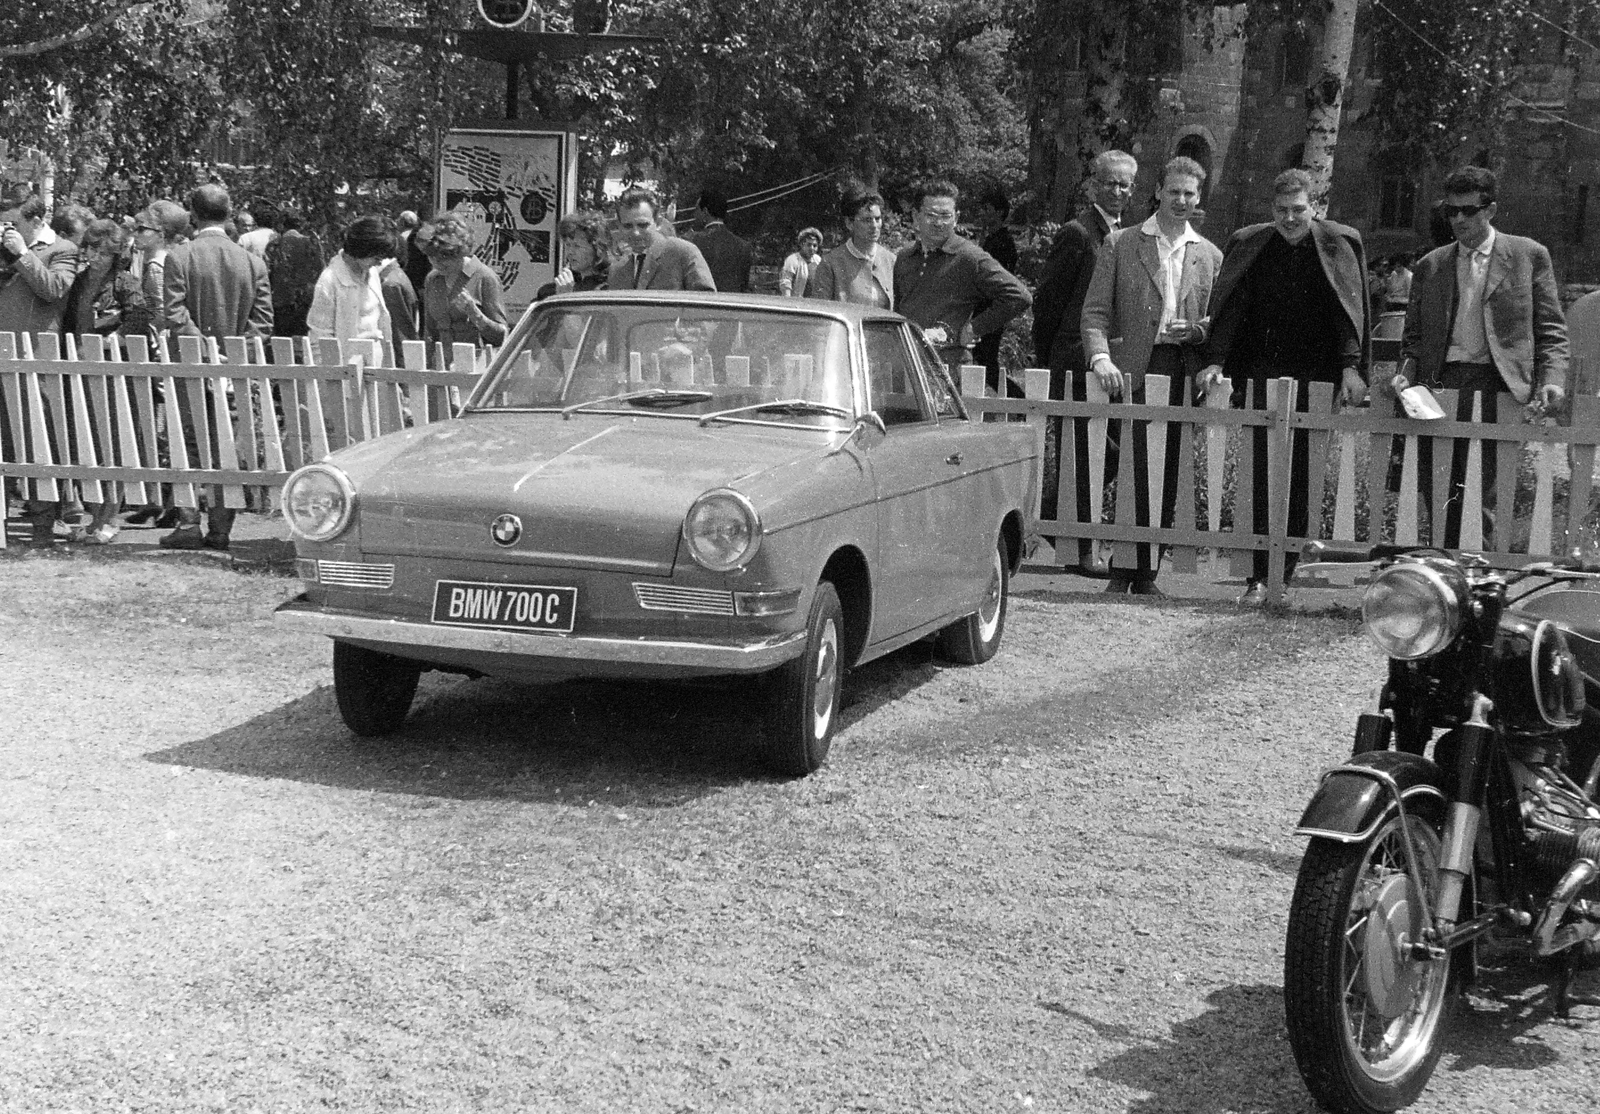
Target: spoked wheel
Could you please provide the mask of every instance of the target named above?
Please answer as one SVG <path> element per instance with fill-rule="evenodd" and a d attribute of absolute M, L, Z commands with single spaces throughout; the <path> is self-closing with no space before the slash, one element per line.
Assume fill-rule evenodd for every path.
<path fill-rule="evenodd" d="M 823 580 L 816 589 L 808 618 L 806 645 L 801 656 L 774 671 L 770 677 L 768 749 L 770 763 L 776 773 L 792 777 L 805 776 L 817 770 L 826 760 L 837 724 L 841 687 L 844 671 L 842 610 L 834 584 Z"/>
<path fill-rule="evenodd" d="M 1285 1002 L 1288 1033 L 1299 1069 L 1313 1096 L 1330 1110 L 1346 1114 L 1391 1112 L 1416 1101 L 1439 1059 L 1451 997 L 1449 958 L 1417 959 L 1409 948 L 1424 928 L 1421 906 L 1407 866 L 1412 850 L 1432 904 L 1441 845 L 1435 825 L 1411 815 L 1407 841 L 1397 816 L 1389 819 L 1362 845 L 1314 838 L 1302 863 L 1290 912 L 1285 961 Z"/>
<path fill-rule="evenodd" d="M 419 681 L 421 666 L 413 661 L 335 640 L 333 654 L 333 667 L 336 701 L 343 720 L 356 735 L 366 737 L 388 735 L 397 730 L 408 714 Z"/>
<path fill-rule="evenodd" d="M 944 655 L 961 664 L 981 664 L 990 660 L 998 650 L 1004 630 L 1009 588 L 1009 563 L 1005 543 L 1002 538 L 996 545 L 991 564 L 989 581 L 979 610 L 942 629 L 938 635 L 939 648 Z"/>

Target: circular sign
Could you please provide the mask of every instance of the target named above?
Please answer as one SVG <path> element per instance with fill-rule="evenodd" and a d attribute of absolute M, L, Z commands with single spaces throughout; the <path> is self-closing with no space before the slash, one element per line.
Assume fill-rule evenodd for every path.
<path fill-rule="evenodd" d="M 519 518 L 515 515 L 509 513 L 498 516 L 490 526 L 491 539 L 500 547 L 509 547 L 515 545 L 522 535 L 522 525 Z"/>
<path fill-rule="evenodd" d="M 523 24 L 536 9 L 533 0 L 478 0 L 478 10 L 483 19 L 492 26 L 502 29 L 513 29 Z"/>
<path fill-rule="evenodd" d="M 542 194 L 530 191 L 523 196 L 519 207 L 523 222 L 530 226 L 536 226 L 543 223 L 548 213 L 548 202 Z"/>

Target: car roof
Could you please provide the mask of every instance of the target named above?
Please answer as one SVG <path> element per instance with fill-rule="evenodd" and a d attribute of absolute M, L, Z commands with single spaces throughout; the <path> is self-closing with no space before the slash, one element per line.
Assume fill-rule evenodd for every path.
<path fill-rule="evenodd" d="M 689 291 L 614 291 L 598 290 L 554 295 L 534 305 L 554 307 L 569 304 L 652 304 L 683 308 L 698 307 L 723 309 L 736 308 L 765 311 L 776 311 L 829 317 L 849 323 L 873 320 L 901 321 L 903 316 L 887 310 L 842 302 L 768 295 Z"/>

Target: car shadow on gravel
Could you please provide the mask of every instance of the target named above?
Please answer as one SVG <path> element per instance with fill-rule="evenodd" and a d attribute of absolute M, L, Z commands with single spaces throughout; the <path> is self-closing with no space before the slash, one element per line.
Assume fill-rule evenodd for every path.
<path fill-rule="evenodd" d="M 1280 987 L 1234 985 L 1214 991 L 1206 997 L 1206 1012 L 1175 1024 L 1167 1037 L 1155 1040 L 1114 1021 L 1100 1020 L 1062 1003 L 1040 1002 L 1041 1008 L 1089 1028 L 1103 1040 L 1127 1048 L 1088 1070 L 1087 1075 L 1145 1094 L 1126 1107 L 1131 1114 L 1220 1114 L 1243 1111 L 1252 1114 L 1310 1114 L 1317 1109 L 1301 1083 L 1284 1031 L 1282 991 Z"/>
<path fill-rule="evenodd" d="M 331 685 L 210 736 L 145 755 L 149 761 L 248 776 L 293 780 L 346 789 L 416 794 L 435 797 L 570 803 L 574 798 L 639 808 L 672 807 L 730 785 L 774 779 L 763 763 L 759 687 L 750 679 L 696 683 L 566 682 L 539 685 L 425 674 L 410 716 L 395 735 L 375 740 L 353 737 L 340 719 Z M 840 730 L 938 675 L 927 648 L 915 646 L 874 662 L 849 676 L 841 695 Z"/>

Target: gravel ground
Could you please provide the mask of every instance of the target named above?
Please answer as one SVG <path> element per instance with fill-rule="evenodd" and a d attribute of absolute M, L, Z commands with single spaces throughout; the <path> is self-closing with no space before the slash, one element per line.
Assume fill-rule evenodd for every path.
<path fill-rule="evenodd" d="M 944 667 L 918 645 L 855 675 L 831 765 L 807 781 L 772 782 L 751 762 L 739 688 L 512 684 L 430 676 L 404 733 L 386 742 L 353 741 L 336 719 L 324 640 L 275 629 L 267 616 L 297 585 L 195 559 L 79 556 L 0 556 L 0 855 L 0 1109 L 7 1111 L 825 1111 L 1310 1112 L 1282 1033 L 1281 939 L 1301 843 L 1290 830 L 1321 769 L 1336 761 L 1381 665 L 1347 617 L 1236 611 L 1219 603 L 1112 600 L 1064 590 L 1071 580 L 1021 577 L 1002 654 L 980 669 Z M 1462 1013 L 1420 1112 L 1594 1110 L 1600 1009 L 1554 1020 L 1537 971 L 1499 968 Z"/>

